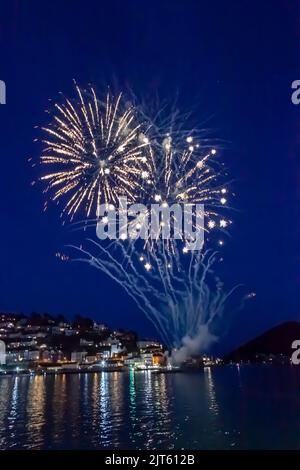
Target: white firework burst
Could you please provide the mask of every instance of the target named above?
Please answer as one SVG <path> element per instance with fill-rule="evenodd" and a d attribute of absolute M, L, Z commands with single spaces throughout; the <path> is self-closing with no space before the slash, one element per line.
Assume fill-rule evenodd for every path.
<path fill-rule="evenodd" d="M 126 196 L 130 202 L 134 202 L 141 188 L 141 175 L 145 180 L 145 175 L 149 175 L 151 153 L 149 143 L 143 132 L 142 125 L 138 122 L 135 107 L 124 105 L 121 94 L 115 97 L 109 91 L 103 101 L 98 100 L 94 89 L 90 88 L 89 92 L 85 92 L 76 85 L 78 100 L 74 103 L 67 98 L 63 104 L 55 104 L 56 113 L 51 124 L 43 129 L 48 136 L 42 140 L 45 146 L 41 158 L 41 163 L 51 167 L 51 171 L 40 178 L 47 183 L 46 191 L 51 191 L 53 201 L 65 200 L 62 212 L 72 219 L 78 211 L 82 210 L 87 217 L 97 215 L 97 208 L 101 204 L 115 203 L 118 196 Z"/>

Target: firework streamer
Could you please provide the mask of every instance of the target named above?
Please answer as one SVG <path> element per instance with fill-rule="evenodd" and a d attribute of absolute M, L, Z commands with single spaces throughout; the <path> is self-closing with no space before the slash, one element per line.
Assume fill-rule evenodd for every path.
<path fill-rule="evenodd" d="M 127 245 L 121 241 L 117 241 L 105 247 L 101 243 L 90 240 L 91 247 L 89 250 L 80 248 L 80 253 L 85 256 L 77 258 L 102 271 L 120 285 L 128 293 L 157 329 L 163 340 L 170 349 L 179 350 L 183 344 L 194 341 L 194 352 L 208 350 L 211 345 L 217 338 L 214 333 L 216 324 L 223 314 L 228 297 L 232 294 L 233 290 L 226 292 L 221 281 L 214 273 L 214 265 L 218 258 L 218 254 L 214 252 L 182 254 L 177 250 L 175 255 L 166 249 L 148 251 L 148 260 L 138 253 L 132 244 Z M 179 360 L 179 352 L 175 357 Z"/>

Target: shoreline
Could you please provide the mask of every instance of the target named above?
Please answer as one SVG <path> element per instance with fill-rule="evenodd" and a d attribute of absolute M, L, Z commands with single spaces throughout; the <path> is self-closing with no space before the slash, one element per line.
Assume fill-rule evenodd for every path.
<path fill-rule="evenodd" d="M 195 374 L 203 371 L 208 368 L 211 369 L 229 367 L 236 367 L 238 368 L 246 366 L 265 366 L 281 367 L 286 366 L 290 367 L 294 364 L 286 363 L 267 364 L 259 363 L 245 363 L 243 364 L 217 364 L 195 368 L 188 368 L 180 367 L 171 369 L 165 368 L 158 369 L 148 368 L 142 368 L 144 369 L 123 367 L 115 368 L 86 368 L 70 369 L 72 370 L 56 368 L 58 370 L 38 370 L 26 369 L 17 371 L 15 370 L 0 371 L 0 378 L 11 376 L 39 376 L 62 375 L 86 374 L 115 373 L 115 372 L 122 373 L 127 373 L 131 372 L 138 373 L 145 373 L 145 372 L 157 375 L 164 374 L 176 374 L 180 373 L 189 374 Z"/>

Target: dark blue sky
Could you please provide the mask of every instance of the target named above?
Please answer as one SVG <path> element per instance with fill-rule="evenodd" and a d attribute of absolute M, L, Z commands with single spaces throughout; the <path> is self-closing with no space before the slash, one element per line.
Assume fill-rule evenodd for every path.
<path fill-rule="evenodd" d="M 238 283 L 245 284 L 245 292 L 255 291 L 257 295 L 233 320 L 226 344 L 236 344 L 281 321 L 300 318 L 299 231 L 299 157 L 300 108 L 291 104 L 291 81 L 300 78 L 299 3 L 294 1 L 270 0 L 235 1 L 167 0 L 55 1 L 0 1 L 0 78 L 7 84 L 7 104 L 0 107 L 0 188 L 1 230 L 0 311 L 10 311 L 63 313 L 70 316 L 77 313 L 89 315 L 114 325 L 136 329 L 142 334 L 152 334 L 153 330 L 135 305 L 119 287 L 100 273 L 84 265 L 59 262 L 54 256 L 72 236 L 61 224 L 58 209 L 52 205 L 47 213 L 42 213 L 43 199 L 40 187 L 31 188 L 30 183 L 36 175 L 26 161 L 29 156 L 38 159 L 40 146 L 32 141 L 40 135 L 34 126 L 47 123 L 47 116 L 44 112 L 50 98 L 59 100 L 59 90 L 70 96 L 73 92 L 72 78 L 84 85 L 91 82 L 98 88 L 114 79 L 121 85 L 128 85 L 140 95 L 150 95 L 158 92 L 161 99 L 170 99 L 179 90 L 179 103 L 185 111 L 192 106 L 197 109 L 199 123 L 211 116 L 209 124 L 228 145 L 222 156 L 235 181 L 234 188 L 238 196 L 233 202 L 236 211 L 233 215 L 234 223 L 224 251 L 223 278 L 228 286 Z"/>

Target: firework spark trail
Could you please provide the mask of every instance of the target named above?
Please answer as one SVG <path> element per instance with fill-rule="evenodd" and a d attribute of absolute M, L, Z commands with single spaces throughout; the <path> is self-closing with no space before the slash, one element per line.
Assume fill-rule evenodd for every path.
<path fill-rule="evenodd" d="M 85 256 L 82 258 L 78 258 L 75 260 L 86 262 L 95 267 L 103 272 L 124 288 L 127 293 L 135 302 L 153 324 L 167 344 L 169 344 L 169 336 L 165 326 L 166 318 L 152 305 L 151 300 L 152 296 L 161 300 L 161 295 L 158 290 L 154 288 L 146 277 L 138 273 L 132 261 L 128 262 L 128 256 L 124 249 L 122 242 L 115 242 L 120 251 L 116 256 L 111 253 L 109 248 L 105 248 L 101 245 L 92 240 L 89 240 L 95 245 L 99 251 L 97 257 L 89 251 L 73 246 L 72 248 L 80 251 Z M 113 247 L 115 252 L 116 246 Z"/>
<path fill-rule="evenodd" d="M 185 259 L 181 258 L 181 265 L 170 265 L 170 255 L 167 251 L 151 252 L 151 269 L 146 271 L 138 258 L 139 254 L 129 246 L 129 255 L 122 241 L 115 241 L 113 246 L 104 247 L 101 243 L 90 240 L 94 248 L 89 250 L 79 249 L 83 256 L 77 259 L 86 262 L 103 272 L 119 284 L 130 296 L 153 324 L 169 348 L 180 348 L 183 337 L 195 338 L 203 326 L 207 327 L 209 331 L 213 331 L 213 323 L 217 318 L 222 316 L 227 298 L 232 292 L 224 292 L 222 285 L 214 275 L 212 269 L 218 254 L 207 252 L 203 254 L 191 254 L 190 262 L 192 266 L 190 276 L 186 276 Z M 96 248 L 97 255 L 93 254 Z"/>

